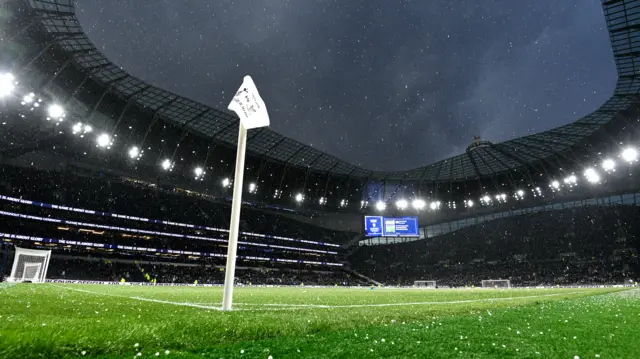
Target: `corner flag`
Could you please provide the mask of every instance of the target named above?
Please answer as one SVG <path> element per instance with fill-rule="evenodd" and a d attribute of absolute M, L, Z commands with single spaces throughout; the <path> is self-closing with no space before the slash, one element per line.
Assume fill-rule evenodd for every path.
<path fill-rule="evenodd" d="M 245 76 L 242 84 L 240 88 L 229 105 L 227 109 L 234 111 L 240 118 L 244 126 L 247 130 L 266 126 L 270 124 L 269 118 L 265 104 L 259 94 L 255 84 L 250 76 Z"/>
<path fill-rule="evenodd" d="M 245 76 L 242 84 L 227 109 L 234 111 L 240 119 L 235 174 L 235 178 L 233 184 L 233 195 L 230 221 L 227 260 L 225 271 L 225 277 L 222 310 L 232 310 L 232 302 L 238 241 L 239 223 L 241 208 L 245 155 L 247 136 L 247 130 L 267 126 L 270 124 L 268 113 L 264 102 L 260 96 L 254 82 L 250 76 Z"/>

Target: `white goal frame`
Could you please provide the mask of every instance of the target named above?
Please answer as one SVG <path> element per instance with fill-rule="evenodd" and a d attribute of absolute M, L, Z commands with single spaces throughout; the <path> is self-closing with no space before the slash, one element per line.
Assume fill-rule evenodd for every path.
<path fill-rule="evenodd" d="M 436 281 L 432 280 L 418 280 L 414 281 L 414 286 L 418 288 L 437 288 L 436 283 Z"/>
<path fill-rule="evenodd" d="M 30 281 L 34 283 L 41 283 L 45 281 L 51 254 L 51 250 L 37 250 L 15 247 L 15 253 L 11 273 L 7 280 L 9 282 L 19 282 Z M 35 274 L 31 270 L 32 268 L 36 268 Z"/>
<path fill-rule="evenodd" d="M 482 279 L 481 284 L 483 288 L 511 288 L 511 285 L 510 280 L 506 279 L 490 279 L 488 280 L 483 280 Z M 506 285 L 498 286 L 495 284 L 498 283 L 507 284 Z"/>

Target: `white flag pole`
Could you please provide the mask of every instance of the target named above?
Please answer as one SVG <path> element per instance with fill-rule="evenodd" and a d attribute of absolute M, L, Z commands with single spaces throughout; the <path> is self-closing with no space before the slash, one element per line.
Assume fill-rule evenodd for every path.
<path fill-rule="evenodd" d="M 239 131 L 235 175 L 233 186 L 233 195 L 227 258 L 225 273 L 225 277 L 223 301 L 223 310 L 231 310 L 234 285 L 239 226 L 242 198 L 243 181 L 245 157 L 247 130 L 240 120 Z"/>
<path fill-rule="evenodd" d="M 247 136 L 247 130 L 255 128 L 264 127 L 269 125 L 269 116 L 264 102 L 260 96 L 254 82 L 250 76 L 245 76 L 242 85 L 227 108 L 237 113 L 240 119 L 238 142 L 232 204 L 227 259 L 225 274 L 225 279 L 223 301 L 223 310 L 231 310 L 234 284 L 237 250 L 239 226 L 242 198 L 244 167 Z"/>

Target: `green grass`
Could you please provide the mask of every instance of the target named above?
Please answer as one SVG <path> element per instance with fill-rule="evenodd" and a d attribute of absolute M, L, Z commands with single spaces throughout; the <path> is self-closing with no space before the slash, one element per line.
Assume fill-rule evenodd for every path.
<path fill-rule="evenodd" d="M 139 352 L 143 358 L 189 358 L 384 358 L 575 358 L 640 358 L 640 291 L 612 289 L 417 290 L 413 289 L 281 288 L 237 288 L 235 294 L 236 312 L 218 311 L 222 296 L 222 288 L 200 287 L 154 287 L 75 285 L 22 285 L 0 286 L 0 358 L 134 358 Z"/>

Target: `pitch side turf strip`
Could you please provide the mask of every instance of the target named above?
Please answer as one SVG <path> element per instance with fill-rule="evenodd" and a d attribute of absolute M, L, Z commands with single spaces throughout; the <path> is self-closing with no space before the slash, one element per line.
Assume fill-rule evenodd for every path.
<path fill-rule="evenodd" d="M 272 307 L 270 308 L 251 309 L 241 308 L 235 310 L 251 311 L 260 310 L 284 310 L 307 309 L 337 309 L 360 308 L 401 306 L 424 305 L 453 304 L 459 304 L 479 302 L 507 301 L 521 299 L 531 299 L 556 296 L 578 294 L 582 292 L 574 292 L 558 293 L 528 296 L 489 298 L 467 300 L 447 301 L 411 302 L 399 303 L 358 304 L 348 305 L 334 305 L 274 304 L 267 303 L 263 304 L 254 304 L 236 303 L 236 305 L 242 305 L 262 307 Z M 157 303 L 191 307 L 202 309 L 221 310 L 221 307 L 185 302 L 177 302 L 160 300 L 141 297 L 134 297 L 96 292 L 51 284 L 51 286 L 101 296 L 108 296 Z"/>

